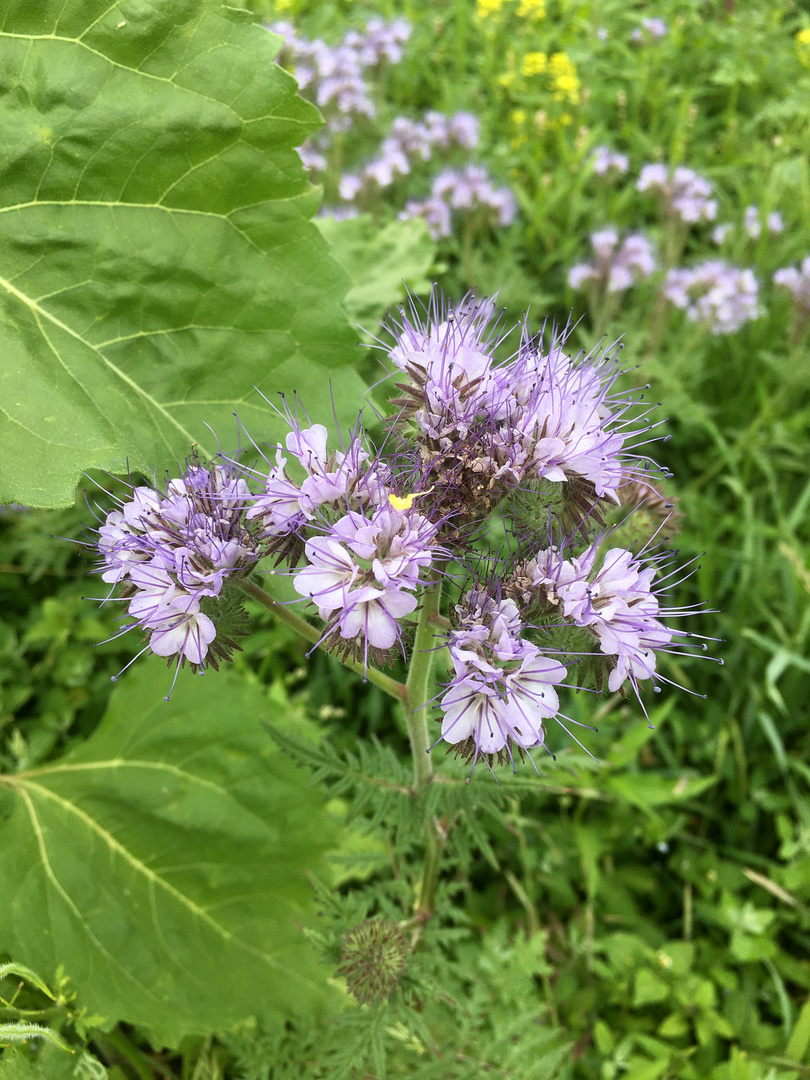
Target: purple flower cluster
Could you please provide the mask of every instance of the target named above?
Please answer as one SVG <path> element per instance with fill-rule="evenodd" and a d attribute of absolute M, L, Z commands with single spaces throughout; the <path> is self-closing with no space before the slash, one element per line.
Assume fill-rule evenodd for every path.
<path fill-rule="evenodd" d="M 576 265 L 568 271 L 568 285 L 577 291 L 588 281 L 596 282 L 610 293 L 624 292 L 635 283 L 653 273 L 656 268 L 656 262 L 651 244 L 643 235 L 635 234 L 627 237 L 619 247 L 618 232 L 611 227 L 590 234 L 595 257 L 593 261 Z"/>
<path fill-rule="evenodd" d="M 783 268 L 776 271 L 773 276 L 774 283 L 788 289 L 798 307 L 810 313 L 810 256 L 806 256 L 802 262 L 800 268 L 794 267 Z"/>
<path fill-rule="evenodd" d="M 357 432 L 342 451 L 329 451 L 326 428 L 319 423 L 303 429 L 289 410 L 285 416 L 291 428 L 285 446 L 304 478 L 298 482 L 287 473 L 288 459 L 278 447 L 275 464 L 263 478 L 264 492 L 255 497 L 246 518 L 260 521 L 267 551 L 276 551 L 295 565 L 304 556 L 304 566 L 295 573 L 293 584 L 299 595 L 310 598 L 327 624 L 323 639 L 340 654 L 353 654 L 361 647 L 367 663 L 369 655 L 378 663 L 386 663 L 386 654 L 401 638 L 398 622 L 416 608 L 415 590 L 420 583 L 420 570 L 431 565 L 438 527 L 412 508 L 397 509 L 389 466 L 370 456 Z"/>
<path fill-rule="evenodd" d="M 327 529 L 324 535 L 311 538 L 305 545 L 307 564 L 295 574 L 294 585 L 297 593 L 314 601 L 320 616 L 327 624 L 324 639 L 332 638 L 335 646 L 346 643 L 349 651 L 357 638 L 365 642 L 366 656 L 370 648 L 379 663 L 385 660 L 384 654 L 402 639 L 398 621 L 412 613 L 418 604 L 414 591 L 421 583 L 420 572 L 431 565 L 438 527 L 413 509 L 399 511 L 388 502 L 370 509 L 367 513 L 350 511 Z"/>
<path fill-rule="evenodd" d="M 414 160 L 428 161 L 436 148 L 446 152 L 456 147 L 471 149 L 477 145 L 479 128 L 477 120 L 472 114 L 461 112 L 449 118 L 438 112 L 428 112 L 421 122 L 402 117 L 395 119 L 389 137 L 383 141 L 378 155 L 364 166 L 359 173 L 344 173 L 339 184 L 340 198 L 350 202 L 363 192 L 372 188 L 384 189 L 392 184 L 395 179 L 409 174 Z"/>
<path fill-rule="evenodd" d="M 746 323 L 759 317 L 757 280 L 751 270 L 732 267 L 720 260 L 709 260 L 690 268 L 671 269 L 665 279 L 664 294 L 674 305 L 685 311 L 689 320 L 706 324 L 712 333 L 718 335 L 734 333 Z"/>
<path fill-rule="evenodd" d="M 376 107 L 371 96 L 365 73 L 376 68 L 385 61 L 396 64 L 401 59 L 403 47 L 410 35 L 410 25 L 405 19 L 397 19 L 388 24 L 379 18 L 371 18 L 364 34 L 351 30 L 338 45 L 333 47 L 319 39 L 310 41 L 299 35 L 292 23 L 280 22 L 268 26 L 269 30 L 284 37 L 284 44 L 279 54 L 278 62 L 292 67 L 301 90 L 306 90 L 314 102 L 329 114 L 328 124 L 331 132 L 348 131 L 357 116 L 372 120 L 376 114 Z"/>
<path fill-rule="evenodd" d="M 611 352 L 570 357 L 564 350 L 569 331 L 553 329 L 548 345 L 524 327 L 518 352 L 509 362 L 496 365 L 493 352 L 498 340 L 489 303 L 469 303 L 451 311 L 435 295 L 425 321 L 413 309 L 389 326 L 397 341 L 388 357 L 411 381 L 398 384 L 406 396 L 397 400 L 422 441 L 418 487 L 434 490 L 434 501 L 454 514 L 479 505 L 486 514 L 508 489 L 531 483 L 561 484 L 589 490 L 598 499 L 617 500 L 617 489 L 638 468 L 638 459 L 627 450 L 626 441 L 632 433 L 624 419 L 631 400 L 610 392 L 619 372 Z"/>
<path fill-rule="evenodd" d="M 227 660 L 234 643 L 226 637 L 217 642 L 217 608 L 229 577 L 251 571 L 260 556 L 261 536 L 248 525 L 249 489 L 244 479 L 237 478 L 231 468 L 215 464 L 207 469 L 192 461 L 182 478 L 171 480 L 164 494 L 144 485 L 132 489 L 132 498 L 120 501 L 119 508 L 110 512 L 99 529 L 98 549 L 102 557 L 101 577 L 106 583 L 122 585 L 130 622 L 122 632 L 139 626 L 148 638 L 147 648 L 161 657 L 178 656 L 178 662 L 203 667 L 207 658 L 216 666 L 217 656 Z"/>
<path fill-rule="evenodd" d="M 747 207 L 744 214 L 744 221 L 743 226 L 746 233 L 751 239 L 758 239 L 762 233 L 762 224 L 760 212 L 757 206 L 753 205 Z M 784 221 L 777 210 L 766 215 L 765 227 L 770 235 L 777 235 L 784 231 Z"/>
<path fill-rule="evenodd" d="M 479 212 L 503 227 L 514 222 L 517 211 L 517 205 L 513 194 L 508 188 L 496 186 L 484 167 L 470 164 L 462 169 L 445 168 L 434 179 L 429 197 L 421 201 L 410 200 L 399 216 L 402 220 L 418 217 L 424 218 L 434 238 L 450 235 L 453 209 L 468 214 Z"/>
<path fill-rule="evenodd" d="M 670 646 L 677 633 L 659 620 L 660 604 L 651 584 L 662 558 L 642 560 L 626 549 L 610 548 L 601 558 L 598 544 L 594 543 L 581 556 L 568 559 L 556 548 L 544 549 L 522 568 L 523 575 L 530 578 L 533 589 L 541 591 L 545 603 L 559 610 L 564 618 L 577 626 L 586 628 L 597 639 L 600 651 L 609 658 L 608 688 L 617 692 L 627 680 L 638 693 L 638 681 L 655 678 L 656 652 Z"/>
<path fill-rule="evenodd" d="M 661 19 L 656 17 L 642 19 L 641 26 L 633 29 L 630 36 L 634 42 L 639 42 L 645 40 L 660 40 L 667 35 L 668 29 L 665 22 Z"/>
<path fill-rule="evenodd" d="M 613 151 L 607 146 L 601 145 L 593 149 L 591 157 L 591 168 L 596 175 L 605 176 L 626 174 L 629 169 L 629 159 L 627 155 Z"/>
<path fill-rule="evenodd" d="M 292 553 L 287 544 L 298 536 L 302 527 L 315 519 L 317 514 L 342 508 L 358 510 L 387 498 L 388 469 L 382 464 L 372 461 L 359 436 L 353 436 L 346 450 L 329 451 L 327 447 L 328 432 L 324 425 L 317 424 L 302 429 L 289 411 L 286 417 L 292 429 L 286 438 L 286 448 L 290 456 L 295 459 L 305 478 L 299 483 L 289 477 L 287 470 L 288 459 L 279 447 L 276 452 L 275 465 L 263 476 L 264 492 L 255 497 L 247 515 L 249 520 L 260 520 L 270 548 Z"/>
<path fill-rule="evenodd" d="M 717 201 L 711 197 L 713 190 L 711 183 L 690 169 L 679 165 L 671 172 L 665 164 L 646 164 L 642 169 L 636 186 L 639 193 L 655 189 L 663 197 L 668 215 L 677 217 L 686 224 L 694 224 L 700 221 L 713 221 L 717 213 Z"/>
<path fill-rule="evenodd" d="M 470 590 L 455 608 L 455 627 L 449 635 L 448 645 L 454 676 L 439 701 L 443 713 L 441 733 L 444 740 L 475 765 L 479 757 L 489 760 L 493 755 L 502 761 L 504 753 L 512 762 L 513 746 L 520 752 L 545 744 L 544 722 L 559 713 L 559 701 L 555 685 L 563 682 L 567 674 L 565 665 L 542 653 L 541 649 L 522 636 L 523 626 L 516 603 L 511 599 L 496 599 L 484 591 Z"/>
<path fill-rule="evenodd" d="M 320 40 L 307 41 L 288 23 L 278 23 L 268 28 L 286 38 L 279 60 L 293 69 L 300 87 L 326 114 L 326 125 L 318 135 L 306 141 L 300 149 L 301 161 L 312 172 L 326 172 L 329 166 L 329 152 L 335 134 L 349 132 L 357 118 L 374 119 L 377 111 L 364 74 L 384 61 L 398 63 L 411 26 L 402 18 L 387 24 L 379 19 L 370 19 L 364 34 L 352 31 L 334 49 Z M 426 163 L 437 153 L 447 155 L 456 150 L 471 152 L 479 143 L 479 122 L 469 111 L 449 116 L 430 110 L 419 120 L 397 117 L 376 155 L 356 170 L 344 172 L 338 182 L 338 193 L 343 205 L 322 208 L 321 213 L 340 218 L 353 217 L 374 202 L 371 197 L 411 174 L 415 163 Z M 453 211 L 476 215 L 488 224 L 510 225 L 517 213 L 516 201 L 508 188 L 496 186 L 484 167 L 470 163 L 460 168 L 446 167 L 434 178 L 430 193 L 426 199 L 408 201 L 399 216 L 402 220 L 423 217 L 434 239 L 451 235 Z"/>

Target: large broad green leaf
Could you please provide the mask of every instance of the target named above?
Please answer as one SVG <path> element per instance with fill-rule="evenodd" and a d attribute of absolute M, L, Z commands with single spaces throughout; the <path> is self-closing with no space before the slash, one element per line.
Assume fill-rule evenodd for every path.
<path fill-rule="evenodd" d="M 34 1055 L 13 1048 L 5 1051 L 0 1058 L 0 1080 L 76 1080 L 77 1076 L 93 1075 L 86 1072 L 77 1074 L 78 1055 L 74 1052 L 67 1051 L 45 1045 Z"/>
<path fill-rule="evenodd" d="M 296 95 L 294 79 L 272 63 L 281 39 L 216 0 L 0 0 L 0 431 L 0 501 L 15 500 L 37 506 L 67 505 L 82 468 L 162 470 L 185 458 L 196 441 L 205 454 L 217 448 L 209 424 L 227 448 L 235 445 L 234 409 L 257 439 L 278 438 L 281 429 L 271 408 L 256 392 L 298 391 L 311 415 L 332 415 L 332 395 L 342 422 L 352 423 L 362 385 L 350 367 L 356 336 L 339 304 L 350 283 L 310 219 L 318 201 L 294 148 L 321 123 L 316 109 Z"/>
<path fill-rule="evenodd" d="M 172 674 L 158 661 L 138 663 L 120 682 L 103 723 L 86 743 L 59 762 L 0 779 L 7 792 L 0 818 L 0 950 L 46 974 L 62 963 L 79 995 L 78 1004 L 107 1017 L 148 1025 L 156 1038 L 174 1044 L 184 1034 L 221 1030 L 250 1015 L 267 1025 L 320 1007 L 326 985 L 301 927 L 310 918 L 312 890 L 304 871 L 329 874 L 323 856 L 336 834 L 314 789 L 305 787 L 306 775 L 281 755 L 262 727 L 262 720 L 278 720 L 263 693 L 228 670 L 203 676 L 181 675 L 171 702 L 162 700 Z"/>

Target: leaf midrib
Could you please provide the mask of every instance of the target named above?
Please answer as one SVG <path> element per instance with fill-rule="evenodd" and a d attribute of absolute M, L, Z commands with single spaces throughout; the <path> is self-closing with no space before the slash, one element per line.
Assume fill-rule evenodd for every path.
<path fill-rule="evenodd" d="M 42 785 L 23 780 L 19 776 L 14 778 L 14 787 L 19 788 L 37 837 L 44 868 L 49 878 L 71 908 L 88 935 L 105 955 L 111 956 L 85 923 L 75 904 L 57 878 L 48 859 L 44 836 L 31 792 L 54 802 L 66 812 L 73 815 L 87 828 L 94 833 L 114 852 L 118 854 L 149 883 L 162 889 L 177 903 L 199 919 L 227 944 L 236 946 L 264 963 L 276 972 L 295 977 L 298 981 L 314 987 L 313 982 L 281 964 L 268 954 L 233 934 L 194 901 L 168 882 L 125 848 L 101 823 L 74 804 Z"/>
<path fill-rule="evenodd" d="M 19 290 L 4 278 L 0 277 L 0 286 L 30 309 L 38 319 L 44 319 L 78 341 L 100 358 L 110 371 L 149 405 L 156 409 L 175 430 L 190 444 L 196 443 L 207 458 L 213 456 L 211 451 L 200 443 L 169 411 L 150 394 L 76 331 L 42 307 L 34 300 Z M 156 431 L 170 449 L 171 447 L 164 432 L 155 424 Z M 58 356 L 58 349 L 51 343 L 54 353 Z"/>

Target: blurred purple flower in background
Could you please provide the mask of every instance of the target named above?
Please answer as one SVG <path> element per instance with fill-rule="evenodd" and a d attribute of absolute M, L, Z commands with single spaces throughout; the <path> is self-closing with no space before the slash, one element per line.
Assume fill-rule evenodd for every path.
<path fill-rule="evenodd" d="M 803 259 L 800 269 L 793 266 L 777 270 L 773 276 L 773 280 L 776 285 L 788 288 L 795 303 L 806 311 L 810 313 L 810 255 Z"/>
<path fill-rule="evenodd" d="M 591 241 L 595 256 L 593 261 L 576 265 L 568 271 L 568 285 L 578 291 L 586 281 L 600 282 L 610 294 L 625 291 L 638 281 L 652 274 L 657 267 L 651 244 L 643 235 L 635 234 L 627 237 L 617 249 L 619 239 L 616 229 L 609 227 L 591 234 Z"/>
<path fill-rule="evenodd" d="M 747 207 L 745 211 L 743 227 L 748 236 L 753 239 L 758 239 L 762 233 L 762 223 L 759 208 L 753 205 Z M 777 235 L 784 231 L 784 223 L 779 212 L 775 211 L 768 214 L 764 225 L 770 235 Z"/>
<path fill-rule="evenodd" d="M 636 27 L 631 33 L 630 38 L 635 42 L 655 40 L 660 40 L 667 35 L 668 31 L 666 23 L 661 19 L 657 17 L 643 19 L 640 27 Z"/>
<path fill-rule="evenodd" d="M 668 272 L 664 286 L 664 295 L 676 306 L 685 311 L 689 320 L 706 324 L 713 335 L 733 334 L 746 323 L 759 317 L 757 280 L 750 269 L 733 267 L 720 260 L 709 260 L 690 268 L 673 269 Z"/>
<path fill-rule="evenodd" d="M 450 235 L 453 209 L 471 214 L 478 211 L 491 212 L 487 215 L 492 222 L 505 227 L 513 222 L 517 213 L 517 205 L 513 193 L 506 187 L 497 187 L 483 166 L 470 164 L 462 169 L 445 168 L 434 179 L 429 197 L 423 201 L 410 200 L 399 216 L 403 220 L 416 217 L 424 218 L 434 238 Z"/>
<path fill-rule="evenodd" d="M 671 173 L 666 165 L 658 163 L 644 165 L 636 185 L 639 192 L 654 190 L 659 192 L 664 200 L 667 214 L 679 217 L 684 223 L 693 224 L 702 220 L 711 221 L 715 219 L 717 211 L 717 201 L 710 198 L 713 191 L 713 185 L 689 168 L 678 166 Z"/>
<path fill-rule="evenodd" d="M 726 222 L 715 226 L 711 234 L 712 241 L 718 246 L 722 246 L 722 245 L 733 231 L 734 227 L 732 223 Z"/>
<path fill-rule="evenodd" d="M 627 155 L 613 151 L 607 146 L 601 145 L 593 149 L 591 157 L 591 163 L 592 171 L 597 175 L 603 176 L 613 174 L 618 175 L 627 174 L 629 167 L 629 159 Z"/>

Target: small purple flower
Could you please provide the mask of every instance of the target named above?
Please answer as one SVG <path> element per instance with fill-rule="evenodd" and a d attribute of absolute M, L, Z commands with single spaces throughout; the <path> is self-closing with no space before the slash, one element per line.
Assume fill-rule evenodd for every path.
<path fill-rule="evenodd" d="M 493 755 L 502 761 L 504 752 L 514 764 L 512 747 L 518 747 L 518 752 L 545 745 L 544 721 L 556 716 L 559 711 L 559 699 L 554 685 L 564 682 L 567 672 L 563 664 L 541 654 L 539 650 L 523 660 L 518 668 L 487 674 L 475 669 L 456 678 L 442 697 L 439 704 L 444 714 L 442 720 L 442 739 L 458 747 L 458 752 L 475 766 L 479 758 L 490 759 Z"/>
<path fill-rule="evenodd" d="M 372 461 L 357 431 L 343 451 L 330 451 L 327 446 L 327 428 L 317 423 L 307 428 L 301 428 L 291 411 L 287 410 L 286 417 L 292 429 L 286 437 L 286 449 L 295 459 L 306 475 L 300 483 L 291 479 L 287 472 L 287 459 L 279 446 L 276 452 L 276 465 L 260 475 L 264 482 L 264 493 L 251 498 L 252 505 L 246 514 L 247 520 L 260 520 L 270 549 L 290 554 L 300 546 L 295 542 L 302 529 L 325 510 L 340 510 L 359 509 L 370 504 L 384 504 L 388 499 L 387 468 L 381 463 Z"/>
<path fill-rule="evenodd" d="M 480 127 L 478 119 L 472 114 L 467 112 L 458 112 L 451 117 L 447 131 L 447 145 L 454 144 L 463 149 L 470 150 L 476 148 L 478 144 Z"/>
<path fill-rule="evenodd" d="M 747 207 L 744 214 L 743 226 L 746 233 L 751 239 L 758 239 L 762 232 L 762 224 L 760 212 L 757 206 L 753 205 Z M 779 235 L 784 229 L 784 223 L 778 211 L 773 211 L 766 216 L 766 229 L 772 235 Z"/>
<path fill-rule="evenodd" d="M 351 31 L 345 36 L 343 44 L 354 51 L 362 68 L 373 68 L 386 61 L 392 64 L 398 64 L 402 58 L 403 48 L 411 35 L 411 25 L 405 18 L 399 18 L 387 23 L 380 17 L 373 17 L 368 20 L 365 33 Z"/>
<path fill-rule="evenodd" d="M 327 625 L 324 637 L 340 650 L 354 652 L 358 638 L 368 656 L 369 648 L 377 662 L 384 662 L 388 651 L 401 639 L 400 620 L 416 608 L 417 601 L 412 592 L 419 586 L 421 570 L 430 566 L 434 555 L 433 547 L 438 527 L 416 511 L 399 511 L 389 504 L 372 509 L 370 516 L 351 511 L 327 529 L 326 534 L 307 541 L 305 548 L 307 564 L 294 575 L 293 584 L 299 594 L 312 600 Z"/>
<path fill-rule="evenodd" d="M 557 715 L 560 703 L 554 686 L 564 681 L 567 671 L 563 664 L 542 654 L 540 649 L 521 636 L 523 628 L 517 607 L 513 599 L 497 600 L 482 589 L 472 589 L 455 608 L 456 628 L 450 632 L 447 644 L 455 673 L 438 705 L 443 712 L 441 737 L 474 766 L 481 757 L 490 764 L 494 755 L 501 762 L 505 753 L 514 766 L 513 747 L 519 752 L 544 744 L 544 722 Z"/>
<path fill-rule="evenodd" d="M 661 622 L 659 615 L 666 617 L 652 584 L 655 575 L 672 557 L 668 553 L 640 558 L 627 549 L 611 548 L 601 556 L 598 543 L 594 544 L 578 557 L 566 558 L 563 551 L 552 548 L 543 549 L 521 569 L 522 575 L 531 577 L 533 588 L 539 592 L 548 608 L 557 609 L 565 620 L 588 630 L 597 639 L 600 651 L 608 658 L 608 686 L 611 692 L 617 691 L 628 681 L 638 695 L 638 682 L 651 679 L 655 688 L 656 652 L 663 650 L 704 648 L 688 631 L 672 629 Z M 668 613 L 676 616 L 682 613 L 677 610 Z"/>
<path fill-rule="evenodd" d="M 751 270 L 732 267 L 719 260 L 709 260 L 690 268 L 673 269 L 668 272 L 664 286 L 664 295 L 676 306 L 685 311 L 690 321 L 705 323 L 714 335 L 733 334 L 747 322 L 759 317 L 757 280 Z"/>
<path fill-rule="evenodd" d="M 613 151 L 607 146 L 601 145 L 593 149 L 591 157 L 591 167 L 594 174 L 602 176 L 618 175 L 627 174 L 629 167 L 629 159 L 627 155 Z"/>
<path fill-rule="evenodd" d="M 648 240 L 640 234 L 629 235 L 617 250 L 618 232 L 610 227 L 590 235 L 595 257 L 593 262 L 574 265 L 568 273 L 568 285 L 577 290 L 587 281 L 594 281 L 602 285 L 610 293 L 624 292 L 637 282 L 653 273 L 656 268 L 656 263 L 652 248 Z"/>
<path fill-rule="evenodd" d="M 722 246 L 728 237 L 733 232 L 734 226 L 730 223 L 725 223 L 717 225 L 712 231 L 711 236 L 714 243 L 718 246 Z"/>
<path fill-rule="evenodd" d="M 762 226 L 758 207 L 753 205 L 747 207 L 745 211 L 743 227 L 748 236 L 753 239 L 758 239 L 762 231 Z"/>
<path fill-rule="evenodd" d="M 474 212 L 480 209 L 494 211 L 497 222 L 502 226 L 510 225 L 517 214 L 517 207 L 514 197 L 509 189 L 502 187 L 496 188 L 491 178 L 484 167 L 476 165 L 468 165 L 461 170 L 449 168 L 442 170 L 436 177 L 432 185 L 431 197 L 444 201 L 451 209 L 469 212 Z"/>
<path fill-rule="evenodd" d="M 642 19 L 641 26 L 634 29 L 631 33 L 631 40 L 638 42 L 644 40 L 646 35 L 646 40 L 660 40 L 668 34 L 668 29 L 665 23 L 657 17 Z"/>
<path fill-rule="evenodd" d="M 230 659 L 239 627 L 233 627 L 219 640 L 217 630 L 229 577 L 249 573 L 262 555 L 265 537 L 261 525 L 251 526 L 248 513 L 252 497 L 245 481 L 228 465 L 203 466 L 193 459 L 182 477 L 169 481 L 164 494 L 145 485 L 132 489 L 131 498 L 119 501 L 119 508 L 110 512 L 99 529 L 98 549 L 102 557 L 101 577 L 108 583 L 121 586 L 131 620 L 121 632 L 137 627 L 147 635 L 147 649 L 163 657 L 178 656 L 178 667 L 187 661 L 194 667 L 203 668 L 208 661 L 215 667 L 220 659 Z"/>
<path fill-rule="evenodd" d="M 711 183 L 700 176 L 692 170 L 682 166 L 675 168 L 671 175 L 665 164 L 646 164 L 642 169 L 636 186 L 638 191 L 658 190 L 663 198 L 667 214 L 679 217 L 684 223 L 693 224 L 702 221 L 714 221 L 717 211 L 717 202 L 710 197 L 713 191 Z"/>
<path fill-rule="evenodd" d="M 794 267 L 783 268 L 776 271 L 773 276 L 773 280 L 776 285 L 787 288 L 790 292 L 796 305 L 810 313 L 810 255 L 803 260 L 800 268 Z"/>
<path fill-rule="evenodd" d="M 433 239 L 437 240 L 452 235 L 452 213 L 450 207 L 441 198 L 431 197 L 421 201 L 409 200 L 398 216 L 400 220 L 409 220 L 420 218 L 424 220 Z"/>

